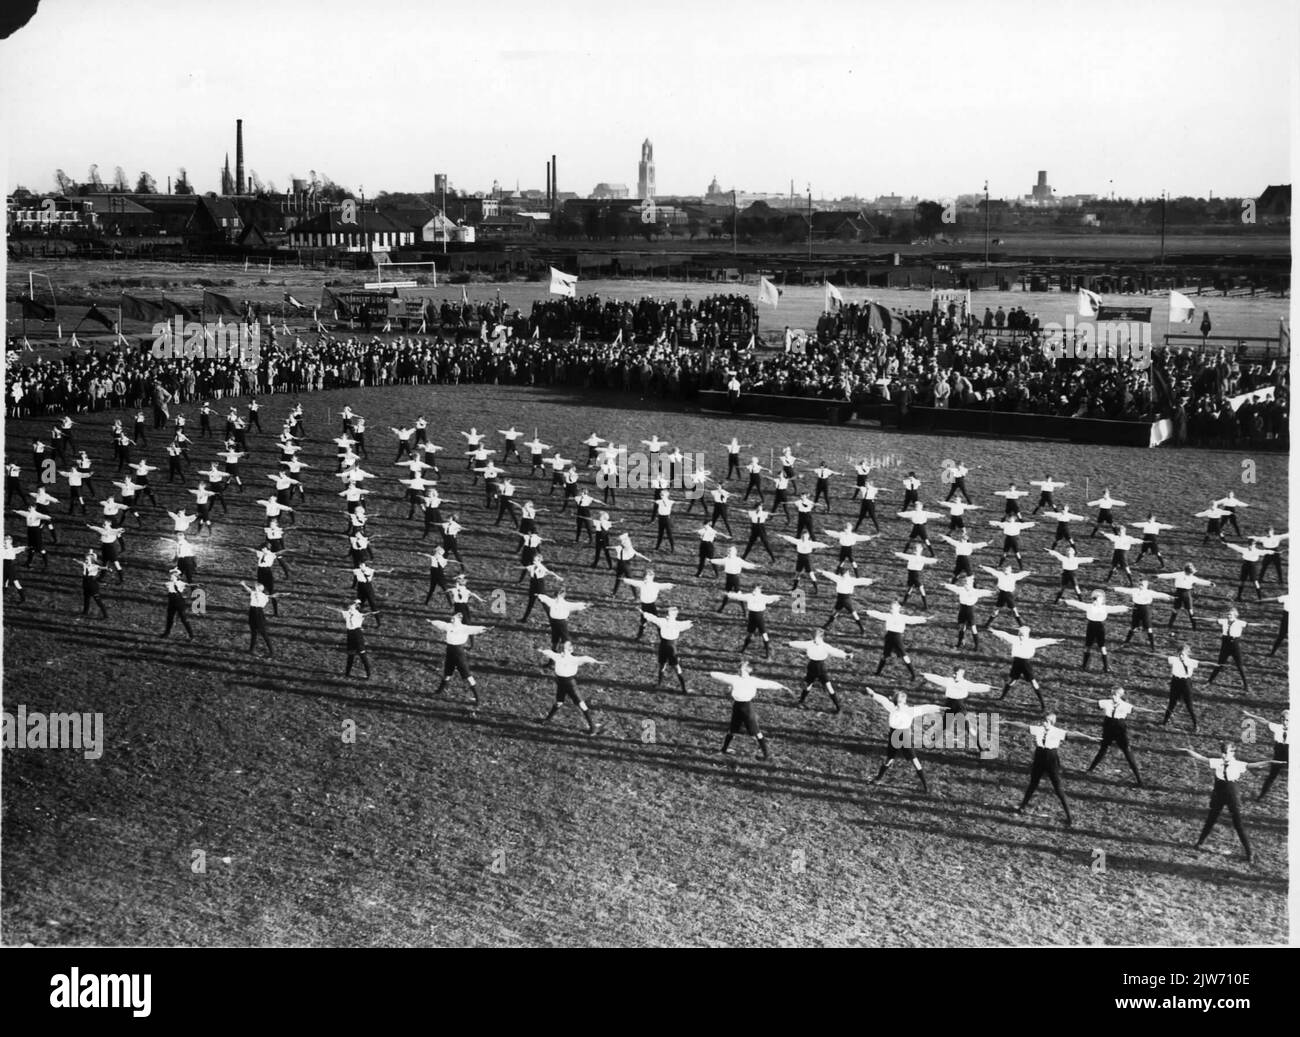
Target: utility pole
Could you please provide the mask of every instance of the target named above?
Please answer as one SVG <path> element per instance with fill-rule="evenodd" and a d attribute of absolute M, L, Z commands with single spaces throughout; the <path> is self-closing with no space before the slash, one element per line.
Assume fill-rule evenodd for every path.
<path fill-rule="evenodd" d="M 1162 189 L 1161 206 L 1161 233 L 1160 256 L 1160 262 L 1163 267 L 1165 259 L 1166 210 L 1167 190 Z"/>
<path fill-rule="evenodd" d="M 813 256 L 812 210 L 811 186 L 809 183 L 807 188 L 808 198 L 808 224 L 809 228 L 808 237 L 808 258 L 811 263 Z"/>
<path fill-rule="evenodd" d="M 736 189 L 733 188 L 732 192 L 733 198 L 733 256 L 738 255 L 737 235 L 738 237 L 738 217 L 737 194 Z"/>
<path fill-rule="evenodd" d="M 986 196 L 985 249 L 984 264 L 986 268 L 989 266 L 989 241 L 990 219 L 990 205 L 989 184 L 987 178 L 984 187 Z"/>

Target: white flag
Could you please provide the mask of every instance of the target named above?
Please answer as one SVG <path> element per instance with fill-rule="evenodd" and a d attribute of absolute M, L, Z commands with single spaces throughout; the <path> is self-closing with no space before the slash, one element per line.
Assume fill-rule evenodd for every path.
<path fill-rule="evenodd" d="M 1188 297 L 1177 291 L 1171 289 L 1169 297 L 1169 323 L 1191 323 L 1195 309 L 1195 305 Z"/>
<path fill-rule="evenodd" d="M 829 311 L 834 309 L 838 306 L 843 305 L 844 299 L 840 291 L 827 280 L 824 284 L 824 311 Z"/>
<path fill-rule="evenodd" d="M 1102 303 L 1101 297 L 1096 293 L 1080 287 L 1077 294 L 1077 315 L 1083 317 L 1095 317 Z"/>
<path fill-rule="evenodd" d="M 574 298 L 576 297 L 577 276 L 567 274 L 551 266 L 550 271 L 551 275 L 549 293 Z"/>
<path fill-rule="evenodd" d="M 758 303 L 767 303 L 775 307 L 779 305 L 780 290 L 770 281 L 764 277 L 760 277 Z"/>

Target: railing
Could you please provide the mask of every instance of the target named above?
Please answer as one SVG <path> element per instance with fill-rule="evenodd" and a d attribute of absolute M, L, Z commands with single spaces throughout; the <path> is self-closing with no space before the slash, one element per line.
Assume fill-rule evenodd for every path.
<path fill-rule="evenodd" d="M 1221 348 L 1226 349 L 1233 355 L 1264 359 L 1283 358 L 1290 356 L 1282 351 L 1280 336 L 1242 336 L 1165 333 L 1164 338 L 1166 347 L 1181 348 L 1189 345 L 1203 353 L 1217 352 Z"/>

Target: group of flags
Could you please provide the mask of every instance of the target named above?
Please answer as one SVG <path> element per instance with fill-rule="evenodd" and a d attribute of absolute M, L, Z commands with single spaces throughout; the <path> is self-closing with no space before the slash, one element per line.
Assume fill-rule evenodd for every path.
<path fill-rule="evenodd" d="M 1169 323 L 1191 323 L 1196 309 L 1194 302 L 1183 293 L 1170 289 L 1169 294 Z M 1081 287 L 1077 291 L 1077 315 L 1081 317 L 1096 317 L 1102 304 L 1101 295 Z"/>

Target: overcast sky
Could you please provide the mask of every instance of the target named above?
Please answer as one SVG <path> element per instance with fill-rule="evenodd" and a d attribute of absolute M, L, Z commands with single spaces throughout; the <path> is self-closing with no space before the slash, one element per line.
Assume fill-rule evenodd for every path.
<path fill-rule="evenodd" d="M 107 181 L 120 164 L 132 182 L 146 169 L 160 182 L 184 165 L 198 190 L 215 190 L 226 151 L 234 165 L 234 119 L 244 118 L 246 166 L 279 187 L 313 169 L 354 190 L 432 190 L 434 172 L 446 172 L 456 188 L 545 187 L 545 160 L 557 153 L 560 188 L 586 195 L 598 181 L 625 182 L 635 194 L 640 141 L 654 142 L 659 194 L 700 194 L 715 174 L 724 189 L 803 192 L 810 182 L 816 197 L 897 193 L 941 198 L 979 190 L 987 176 L 994 197 L 1025 195 L 1041 167 L 1059 193 L 1257 195 L 1267 183 L 1290 182 L 1289 161 L 1300 93 L 1295 48 L 1300 29 L 1295 0 L 1093 0 L 1087 3 L 914 0 L 886 4 L 847 0 L 619 3 L 379 0 L 375 2 L 228 0 L 216 2 L 44 0 L 31 23 L 0 45 L 0 96 L 6 113 L 7 185 L 50 191 L 56 167 L 80 181 L 95 162 Z"/>

